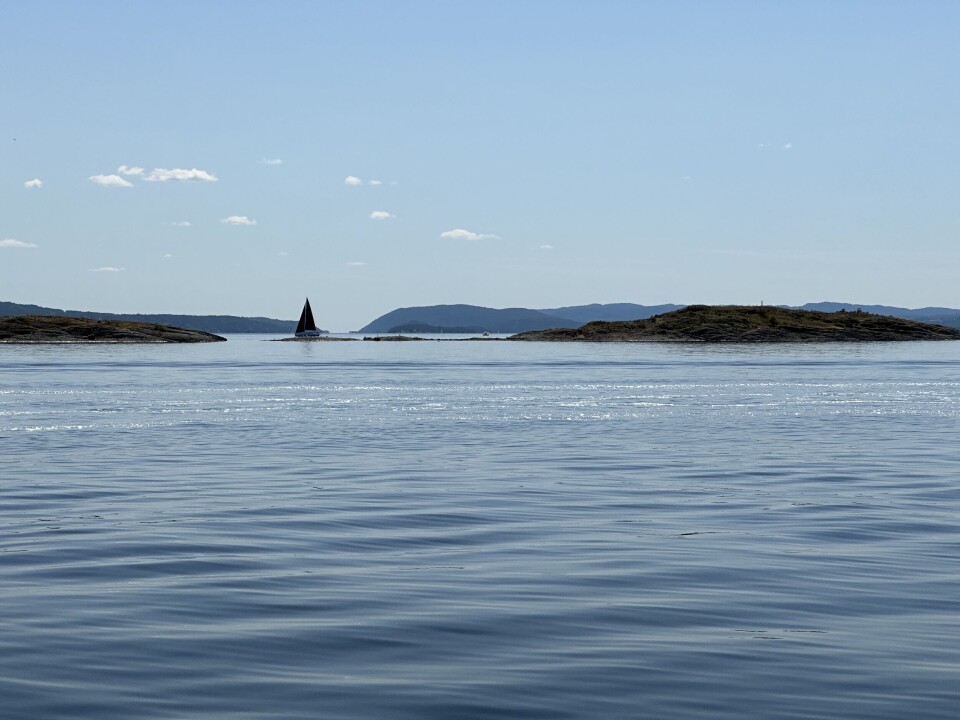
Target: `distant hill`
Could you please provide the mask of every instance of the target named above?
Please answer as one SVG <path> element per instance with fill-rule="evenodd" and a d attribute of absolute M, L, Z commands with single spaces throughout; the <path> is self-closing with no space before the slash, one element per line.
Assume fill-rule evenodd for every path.
<path fill-rule="evenodd" d="M 583 323 L 595 321 L 614 321 L 643 319 L 682 308 L 684 305 L 668 304 L 649 306 L 627 303 L 595 304 L 571 306 L 549 309 L 541 309 L 539 312 Z"/>
<path fill-rule="evenodd" d="M 395 333 L 397 328 L 429 326 L 432 332 L 454 332 L 473 327 L 474 332 L 514 333 L 532 329 L 544 329 L 556 327 L 576 327 L 582 323 L 569 319 L 553 316 L 540 311 L 522 308 L 495 309 L 462 304 L 403 308 L 397 309 L 381 316 L 362 328 L 359 332 L 372 333 Z"/>
<path fill-rule="evenodd" d="M 278 334 L 291 334 L 297 325 L 295 320 L 281 320 L 262 317 L 248 317 L 221 315 L 206 316 L 163 314 L 121 314 L 66 310 L 0 301 L 0 317 L 10 317 L 30 315 L 40 315 L 138 322 L 164 325 L 217 334 L 263 333 Z"/>
<path fill-rule="evenodd" d="M 646 306 L 629 303 L 572 306 L 550 309 L 535 309 L 517 308 L 497 309 L 461 304 L 412 307 L 397 309 L 378 318 L 362 328 L 359 332 L 386 333 L 406 332 L 463 333 L 476 332 L 511 333 L 552 328 L 577 327 L 588 322 L 599 320 L 629 320 L 642 319 L 683 307 L 674 304 L 651 306 Z"/>
<path fill-rule="evenodd" d="M 461 334 L 477 334 L 485 332 L 484 328 L 476 326 L 467 326 L 461 327 L 457 326 L 449 327 L 445 326 L 443 327 L 420 323 L 406 323 L 390 328 L 387 332 L 391 334 L 407 333 L 428 334 L 440 334 L 444 333 Z"/>

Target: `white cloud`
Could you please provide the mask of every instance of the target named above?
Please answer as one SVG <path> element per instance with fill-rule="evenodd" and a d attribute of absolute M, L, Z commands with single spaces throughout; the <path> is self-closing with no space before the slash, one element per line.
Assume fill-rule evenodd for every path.
<path fill-rule="evenodd" d="M 362 185 L 363 181 L 359 178 L 354 176 L 349 176 L 344 179 L 344 184 L 351 186 L 357 186 Z"/>
<path fill-rule="evenodd" d="M 279 254 L 282 257 L 288 257 L 292 254 L 290 252 L 284 251 L 280 251 Z"/>
<path fill-rule="evenodd" d="M 24 188 L 39 188 L 43 186 L 43 182 L 40 178 L 35 178 L 28 181 L 24 182 Z"/>
<path fill-rule="evenodd" d="M 4 239 L 0 241 L 0 248 L 36 248 L 37 245 L 13 239 Z"/>
<path fill-rule="evenodd" d="M 371 212 L 369 216 L 371 219 L 378 220 L 382 220 L 391 219 L 395 217 L 394 215 L 386 211 L 380 210 L 376 210 Z"/>
<path fill-rule="evenodd" d="M 458 228 L 440 233 L 441 238 L 457 240 L 467 240 L 471 241 L 489 239 L 499 239 L 498 236 L 491 234 L 478 233 L 463 229 Z"/>
<path fill-rule="evenodd" d="M 93 272 L 102 272 L 113 273 L 120 272 L 124 270 L 124 268 L 115 267 L 111 266 L 104 266 L 97 268 L 91 268 L 90 271 Z"/>
<path fill-rule="evenodd" d="M 109 175 L 98 175 L 90 176 L 89 180 L 94 183 L 103 187 L 134 187 L 131 183 L 118 175 L 114 174 Z"/>
<path fill-rule="evenodd" d="M 377 179 L 372 179 L 368 181 L 368 184 L 372 186 L 377 186 L 382 185 L 382 181 Z"/>
<path fill-rule="evenodd" d="M 180 227 L 191 227 L 192 223 L 189 221 L 183 220 L 185 221 L 179 221 L 172 223 L 173 226 Z"/>
<path fill-rule="evenodd" d="M 553 250 L 555 246 L 548 244 L 544 244 L 539 246 L 539 249 L 544 250 Z"/>
<path fill-rule="evenodd" d="M 272 166 L 276 166 L 281 165 L 283 161 L 278 158 L 269 159 L 265 158 L 262 160 L 262 164 Z"/>
<path fill-rule="evenodd" d="M 347 266 L 356 267 L 360 267 L 365 266 L 368 264 L 366 262 L 360 261 L 351 261 L 346 263 Z"/>
<path fill-rule="evenodd" d="M 257 221 L 246 216 L 233 215 L 223 219 L 221 222 L 230 225 L 237 225 L 252 226 L 257 224 Z"/>
<path fill-rule="evenodd" d="M 132 176 L 142 176 L 144 172 L 144 168 L 140 167 L 122 165 L 117 168 L 117 172 L 121 175 Z"/>
<path fill-rule="evenodd" d="M 789 150 L 793 148 L 792 142 L 788 142 L 783 145 L 783 147 L 784 149 Z"/>
<path fill-rule="evenodd" d="M 163 255 L 164 260 L 165 259 L 168 259 L 173 257 L 173 255 L 169 253 L 167 253 Z"/>
<path fill-rule="evenodd" d="M 215 182 L 219 179 L 206 171 L 197 169 L 185 169 L 177 168 L 171 169 L 155 168 L 148 173 L 144 179 L 150 182 L 165 182 L 170 180 L 179 181 L 192 181 Z"/>

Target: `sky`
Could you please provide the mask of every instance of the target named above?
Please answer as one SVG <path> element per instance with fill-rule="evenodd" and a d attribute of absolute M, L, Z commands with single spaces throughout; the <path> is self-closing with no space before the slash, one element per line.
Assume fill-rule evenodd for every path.
<path fill-rule="evenodd" d="M 397 307 L 456 303 L 537 309 L 599 302 L 792 304 L 830 300 L 868 304 L 960 307 L 960 42 L 960 4 L 953 0 L 641 1 L 488 0 L 307 2 L 64 2 L 8 0 L 0 29 L 0 300 L 84 311 L 253 315 L 295 319 L 308 295 L 320 327 L 350 331 Z"/>

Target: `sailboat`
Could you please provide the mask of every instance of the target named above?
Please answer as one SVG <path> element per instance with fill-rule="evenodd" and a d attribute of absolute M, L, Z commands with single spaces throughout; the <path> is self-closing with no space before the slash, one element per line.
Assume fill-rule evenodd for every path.
<path fill-rule="evenodd" d="M 320 336 L 320 332 L 316 327 L 308 297 L 304 305 L 295 333 L 295 337 L 315 337 Z"/>

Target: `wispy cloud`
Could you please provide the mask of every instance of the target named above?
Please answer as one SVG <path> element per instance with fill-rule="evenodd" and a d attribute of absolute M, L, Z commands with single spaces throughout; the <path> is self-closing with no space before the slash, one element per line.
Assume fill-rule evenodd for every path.
<path fill-rule="evenodd" d="M 352 186 L 358 186 L 363 184 L 363 180 L 358 177 L 354 176 L 348 176 L 343 181 L 345 185 Z"/>
<path fill-rule="evenodd" d="M 365 266 L 368 264 L 366 262 L 360 261 L 351 261 L 344 263 L 348 266 L 355 267 L 360 267 Z"/>
<path fill-rule="evenodd" d="M 89 180 L 94 183 L 103 187 L 123 187 L 127 188 L 134 186 L 122 177 L 116 174 L 106 175 L 94 175 L 89 177 Z"/>
<path fill-rule="evenodd" d="M 193 224 L 189 221 L 184 220 L 182 221 L 173 222 L 172 225 L 176 227 L 191 227 L 192 225 Z"/>
<path fill-rule="evenodd" d="M 287 251 L 280 251 L 279 254 L 279 256 L 283 257 L 287 257 L 291 256 L 291 253 Z"/>
<path fill-rule="evenodd" d="M 35 178 L 24 182 L 24 188 L 39 188 L 43 186 L 43 182 L 40 178 Z"/>
<path fill-rule="evenodd" d="M 539 246 L 539 249 L 544 250 L 553 250 L 555 246 L 548 244 L 544 244 Z"/>
<path fill-rule="evenodd" d="M 793 145 L 792 142 L 788 142 L 784 144 L 783 147 L 785 150 L 789 150 L 792 149 Z"/>
<path fill-rule="evenodd" d="M 15 248 L 19 249 L 24 248 L 34 248 L 39 247 L 33 243 L 29 243 L 14 239 L 4 239 L 0 241 L 0 248 L 6 248 L 10 249 Z"/>
<path fill-rule="evenodd" d="M 368 181 L 368 184 L 372 186 L 379 186 L 383 184 L 381 180 L 376 179 L 372 179 Z"/>
<path fill-rule="evenodd" d="M 234 215 L 223 219 L 221 222 L 230 225 L 252 226 L 257 224 L 256 220 L 246 216 Z"/>
<path fill-rule="evenodd" d="M 283 161 L 279 158 L 269 159 L 265 158 L 262 160 L 262 164 L 270 166 L 276 166 L 281 165 Z"/>
<path fill-rule="evenodd" d="M 121 175 L 130 176 L 141 176 L 145 173 L 144 168 L 135 166 L 130 166 L 122 165 L 117 168 L 117 173 Z"/>
<path fill-rule="evenodd" d="M 111 266 L 102 266 L 104 267 L 92 268 L 91 267 L 90 272 L 99 272 L 114 273 L 121 272 L 125 269 L 123 268 Z"/>
<path fill-rule="evenodd" d="M 380 210 L 376 210 L 371 212 L 369 216 L 371 219 L 378 220 L 384 220 L 391 219 L 396 216 L 386 211 Z"/>
<path fill-rule="evenodd" d="M 164 260 L 165 259 L 169 259 L 173 257 L 173 256 L 171 253 L 167 253 L 163 255 Z"/>
<path fill-rule="evenodd" d="M 173 169 L 155 168 L 148 173 L 144 178 L 148 182 L 187 181 L 217 182 L 218 178 L 206 171 L 194 168 L 190 169 L 175 168 Z"/>
<path fill-rule="evenodd" d="M 440 233 L 440 237 L 445 239 L 462 240 L 474 241 L 488 239 L 500 239 L 497 235 L 492 234 L 478 233 L 460 228 L 451 230 Z"/>

